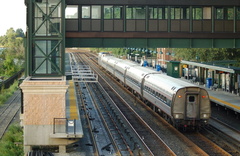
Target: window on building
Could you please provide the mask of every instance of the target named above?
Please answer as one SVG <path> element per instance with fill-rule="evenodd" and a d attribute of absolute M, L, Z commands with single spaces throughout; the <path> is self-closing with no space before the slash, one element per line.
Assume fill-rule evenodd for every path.
<path fill-rule="evenodd" d="M 104 19 L 121 19 L 122 17 L 122 6 L 104 6 Z"/>
<path fill-rule="evenodd" d="M 149 18 L 152 19 L 167 19 L 167 9 L 169 8 L 165 7 L 157 7 L 153 6 L 155 7 L 149 7 Z"/>
<path fill-rule="evenodd" d="M 189 8 L 187 7 L 172 7 L 170 11 L 171 13 L 171 19 L 189 19 Z"/>
<path fill-rule="evenodd" d="M 149 7 L 149 18 L 152 19 L 158 19 L 158 9 L 160 8 L 156 7 Z"/>
<path fill-rule="evenodd" d="M 123 10 L 122 12 L 123 8 L 122 6 L 114 6 L 114 19 L 122 19 L 122 14 Z"/>
<path fill-rule="evenodd" d="M 56 74 L 60 72 L 61 62 L 61 55 L 60 51 L 61 47 L 61 43 L 59 41 L 55 40 L 37 40 L 39 41 L 35 41 L 35 47 L 33 55 L 33 73 L 36 74 L 48 74 L 46 75 Z"/>
<path fill-rule="evenodd" d="M 90 6 L 82 6 L 82 18 L 90 18 Z"/>
<path fill-rule="evenodd" d="M 101 19 L 101 6 L 97 5 L 93 5 L 92 8 L 91 14 L 92 12 L 91 17 L 93 19 Z"/>
<path fill-rule="evenodd" d="M 76 5 L 69 5 L 66 7 L 65 14 L 65 18 L 68 19 L 78 19 L 78 6 Z"/>
<path fill-rule="evenodd" d="M 126 18 L 129 19 L 145 19 L 146 17 L 146 10 L 145 6 L 138 7 L 136 6 L 127 6 L 126 11 Z"/>
<path fill-rule="evenodd" d="M 181 14 L 180 9 L 181 8 L 177 8 L 173 7 L 175 8 L 171 8 L 171 19 L 180 19 Z"/>
<path fill-rule="evenodd" d="M 226 14 L 227 20 L 233 20 L 234 18 L 234 9 L 232 8 L 226 8 L 226 10 L 227 16 Z"/>
<path fill-rule="evenodd" d="M 158 19 L 167 19 L 168 17 L 168 8 L 167 7 L 163 8 L 165 7 L 161 8 L 159 8 L 158 17 Z"/>
<path fill-rule="evenodd" d="M 220 7 L 218 8 L 216 8 L 216 19 L 219 19 L 232 20 L 234 19 L 234 9 L 229 7 L 228 8 Z"/>
<path fill-rule="evenodd" d="M 237 7 L 236 10 L 237 15 L 237 19 L 240 20 L 240 7 Z"/>
<path fill-rule="evenodd" d="M 211 9 L 212 11 L 211 7 L 203 7 L 203 19 L 211 19 L 212 14 L 211 11 L 212 13 Z"/>
<path fill-rule="evenodd" d="M 104 19 L 113 19 L 113 6 L 104 6 Z"/>
<path fill-rule="evenodd" d="M 222 8 L 216 8 L 216 19 L 224 19 L 224 9 Z"/>
<path fill-rule="evenodd" d="M 193 8 L 193 19 L 196 20 L 202 20 L 203 18 L 203 8 L 199 7 L 195 7 L 197 8 Z"/>

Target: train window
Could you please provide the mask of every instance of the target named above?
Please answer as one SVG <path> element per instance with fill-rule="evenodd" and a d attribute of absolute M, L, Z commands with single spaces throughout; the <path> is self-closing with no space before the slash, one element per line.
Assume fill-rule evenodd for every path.
<path fill-rule="evenodd" d="M 163 100 L 166 104 L 166 97 L 164 95 Z"/>
<path fill-rule="evenodd" d="M 195 102 L 195 96 L 189 96 L 188 99 L 189 102 Z"/>
<path fill-rule="evenodd" d="M 171 100 L 167 99 L 167 105 L 170 106 L 171 104 Z"/>

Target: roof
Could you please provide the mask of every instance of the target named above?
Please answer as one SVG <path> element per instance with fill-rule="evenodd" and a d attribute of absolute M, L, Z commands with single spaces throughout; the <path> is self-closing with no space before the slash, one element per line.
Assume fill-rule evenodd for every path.
<path fill-rule="evenodd" d="M 182 60 L 181 62 L 182 64 L 186 64 L 196 66 L 210 69 L 215 70 L 226 72 L 231 73 L 240 73 L 240 69 L 239 67 L 235 67 L 229 66 L 228 67 L 224 66 L 211 65 L 203 63 L 194 62 Z"/>

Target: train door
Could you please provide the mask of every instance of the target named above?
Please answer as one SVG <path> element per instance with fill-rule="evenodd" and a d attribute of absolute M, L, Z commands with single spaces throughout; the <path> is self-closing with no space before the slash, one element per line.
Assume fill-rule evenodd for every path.
<path fill-rule="evenodd" d="M 186 117 L 189 118 L 197 118 L 198 116 L 199 109 L 198 100 L 198 95 L 196 94 L 189 94 L 191 95 L 187 95 L 186 104 Z"/>

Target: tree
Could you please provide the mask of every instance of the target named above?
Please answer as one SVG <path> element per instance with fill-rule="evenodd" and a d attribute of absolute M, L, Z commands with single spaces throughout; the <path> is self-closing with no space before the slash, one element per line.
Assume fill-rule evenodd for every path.
<path fill-rule="evenodd" d="M 195 61 L 204 62 L 210 62 L 222 60 L 240 60 L 240 51 L 239 49 L 229 48 L 180 48 L 178 49 L 173 49 L 174 53 L 175 51 L 175 55 L 174 57 L 179 60 Z"/>
<path fill-rule="evenodd" d="M 22 37 L 23 38 L 24 37 L 24 33 L 22 29 L 17 29 L 16 32 L 16 37 Z"/>
<path fill-rule="evenodd" d="M 15 74 L 18 70 L 18 69 L 15 63 L 14 62 L 14 57 L 13 59 L 12 55 L 8 55 L 10 54 L 6 55 L 6 58 L 3 63 L 3 68 L 5 72 L 4 74 L 9 76 L 14 75 L 14 72 Z"/>
<path fill-rule="evenodd" d="M 23 38 L 17 36 L 22 36 L 23 34 L 23 33 L 22 29 L 17 29 L 16 33 L 15 30 L 12 28 L 11 28 L 7 30 L 6 35 L 0 37 L 0 45 L 6 48 L 0 55 L 0 61 L 1 59 L 0 66 L 1 66 L 0 75 L 11 76 L 18 70 L 21 68 L 22 64 L 24 61 L 24 51 Z M 21 64 L 17 64 L 17 62 L 22 62 Z"/>
<path fill-rule="evenodd" d="M 8 132 L 6 133 L 0 142 L 0 155 L 3 156 L 19 156 L 24 155 L 23 146 L 23 132 L 21 127 L 17 125 L 11 125 L 9 128 Z"/>

